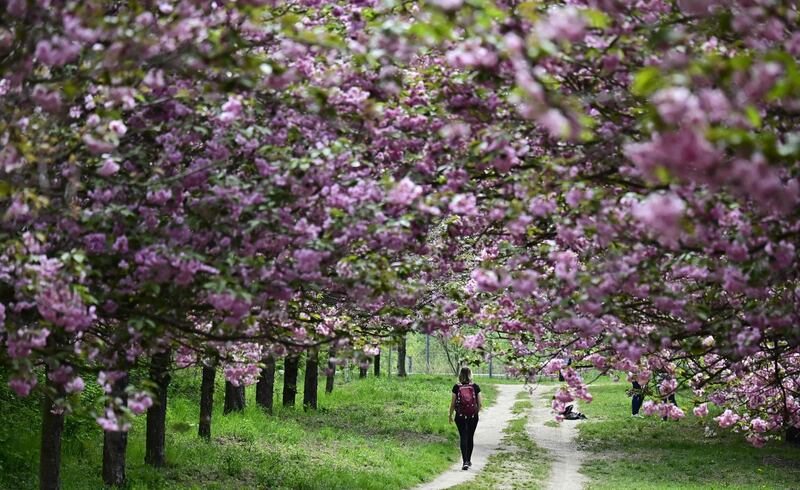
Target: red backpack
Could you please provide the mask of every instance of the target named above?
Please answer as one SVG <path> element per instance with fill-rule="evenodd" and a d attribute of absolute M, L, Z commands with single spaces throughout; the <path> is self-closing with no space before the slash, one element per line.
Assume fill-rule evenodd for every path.
<path fill-rule="evenodd" d="M 458 389 L 456 401 L 456 411 L 457 415 L 469 417 L 475 416 L 478 412 L 477 399 L 474 385 L 472 383 L 465 385 L 462 384 L 458 385 Z"/>

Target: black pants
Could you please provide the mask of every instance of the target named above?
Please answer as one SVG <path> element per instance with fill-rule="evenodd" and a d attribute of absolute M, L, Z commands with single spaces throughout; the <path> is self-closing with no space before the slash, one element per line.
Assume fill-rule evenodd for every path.
<path fill-rule="evenodd" d="M 458 429 L 460 438 L 460 446 L 462 457 L 464 463 L 471 462 L 471 457 L 473 449 L 473 441 L 474 435 L 478 422 L 478 415 L 471 417 L 465 417 L 457 415 L 455 418 L 455 423 Z"/>
<path fill-rule="evenodd" d="M 644 401 L 644 397 L 641 393 L 633 394 L 632 401 L 632 414 L 637 415 Z M 632 385 L 634 389 L 638 390 L 642 389 L 640 385 L 637 381 L 633 381 Z"/>

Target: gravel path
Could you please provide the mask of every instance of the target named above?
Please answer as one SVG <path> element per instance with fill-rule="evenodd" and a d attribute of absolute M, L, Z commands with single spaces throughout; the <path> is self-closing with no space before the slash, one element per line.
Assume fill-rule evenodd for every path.
<path fill-rule="evenodd" d="M 577 447 L 575 440 L 578 432 L 576 427 L 581 421 L 565 420 L 556 427 L 547 427 L 545 423 L 554 421 L 549 402 L 553 394 L 553 390 L 539 386 L 533 394 L 534 408 L 530 411 L 529 422 L 527 426 L 528 432 L 537 445 L 548 450 L 554 458 L 550 474 L 544 488 L 551 490 L 581 490 L 589 480 L 579 472 L 584 455 Z M 573 403 L 576 412 L 578 403 Z"/>
<path fill-rule="evenodd" d="M 497 401 L 490 407 L 481 411 L 480 418 L 474 438 L 474 450 L 472 458 L 472 467 L 466 471 L 462 470 L 460 458 L 450 469 L 440 475 L 434 480 L 416 487 L 415 490 L 434 490 L 445 489 L 472 480 L 484 468 L 490 455 L 496 452 L 504 436 L 503 430 L 513 417 L 511 410 L 516 400 L 517 394 L 525 389 L 520 385 L 496 385 L 498 389 Z M 456 430 L 455 425 L 452 430 Z"/>

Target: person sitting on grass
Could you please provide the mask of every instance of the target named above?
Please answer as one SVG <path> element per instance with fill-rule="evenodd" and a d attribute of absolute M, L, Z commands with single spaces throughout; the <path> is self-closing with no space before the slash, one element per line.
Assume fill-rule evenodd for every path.
<path fill-rule="evenodd" d="M 451 402 L 449 410 L 449 422 L 453 423 L 453 413 L 455 412 L 455 423 L 458 428 L 463 465 L 461 470 L 468 470 L 472 464 L 471 459 L 474 435 L 478 422 L 478 414 L 481 408 L 480 399 L 480 387 L 472 381 L 472 374 L 470 368 L 462 366 L 459 376 L 459 382 L 453 386 Z"/>

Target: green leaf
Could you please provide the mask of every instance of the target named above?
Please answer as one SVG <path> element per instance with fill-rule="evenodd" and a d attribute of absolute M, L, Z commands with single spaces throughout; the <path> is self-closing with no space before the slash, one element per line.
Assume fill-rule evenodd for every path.
<path fill-rule="evenodd" d="M 634 78 L 631 90 L 634 95 L 645 97 L 651 94 L 663 86 L 663 80 L 661 72 L 657 67 L 647 67 L 638 71 Z"/>
<path fill-rule="evenodd" d="M 610 25 L 611 21 L 610 17 L 605 13 L 599 10 L 593 9 L 587 9 L 583 11 L 583 13 L 592 28 L 601 29 L 605 29 Z"/>
<path fill-rule="evenodd" d="M 746 107 L 745 112 L 749 121 L 755 129 L 761 128 L 762 122 L 761 118 L 758 111 L 753 105 Z"/>

